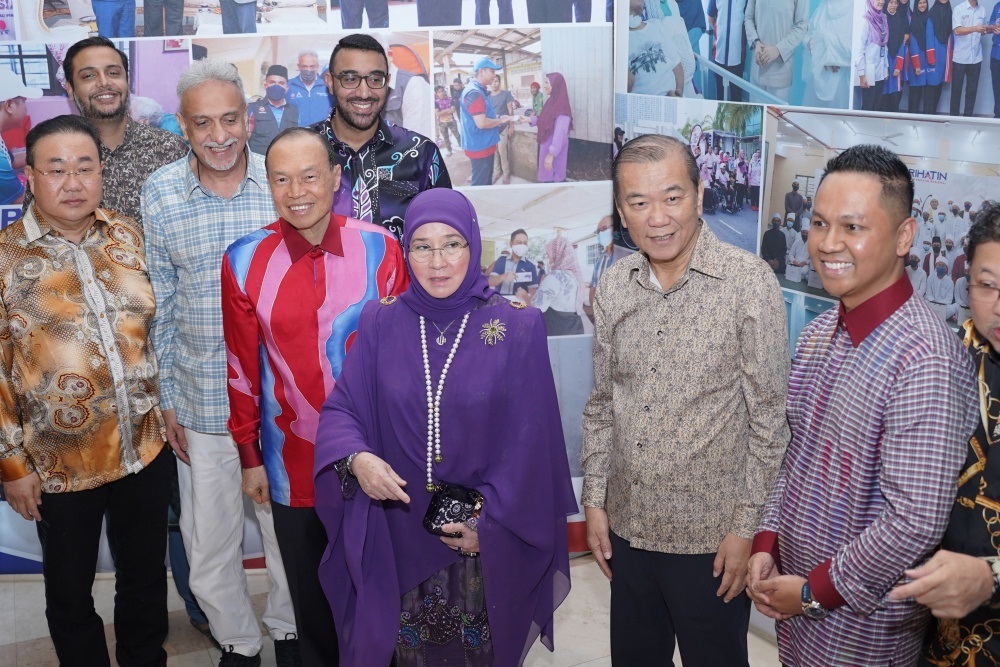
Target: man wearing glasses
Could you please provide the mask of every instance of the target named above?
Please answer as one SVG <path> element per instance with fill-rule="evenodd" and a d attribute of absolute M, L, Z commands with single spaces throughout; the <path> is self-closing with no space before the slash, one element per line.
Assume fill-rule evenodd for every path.
<path fill-rule="evenodd" d="M 1000 638 L 994 631 L 1000 621 L 1000 544 L 997 539 L 997 520 L 1000 515 L 1000 460 L 991 448 L 1000 435 L 1000 418 L 994 402 L 1000 397 L 1000 362 L 996 353 L 1000 348 L 1000 202 L 986 201 L 978 213 L 969 233 L 967 254 L 971 264 L 968 270 L 968 298 L 972 318 L 962 323 L 963 342 L 972 358 L 979 389 L 976 405 L 979 419 L 965 450 L 965 460 L 958 478 L 958 492 L 950 514 L 941 549 L 924 566 L 905 572 L 915 580 L 894 590 L 889 597 L 898 600 L 912 598 L 929 608 L 937 618 L 924 649 L 921 665 L 996 664 L 1000 659 Z"/>
<path fill-rule="evenodd" d="M 147 274 L 142 230 L 137 220 L 97 207 L 102 197 L 100 138 L 89 122 L 79 116 L 63 115 L 41 122 L 26 135 L 26 176 L 35 198 L 22 219 L 0 232 L 0 475 L 10 507 L 27 520 L 35 520 L 42 549 L 48 627 L 60 664 L 109 666 L 103 619 L 95 612 L 92 591 L 98 556 L 102 521 L 107 517 L 107 534 L 116 567 L 115 625 L 116 660 L 119 665 L 164 665 L 167 657 L 162 645 L 168 630 L 166 587 L 167 508 L 170 497 L 173 461 L 164 443 L 156 362 L 149 336 L 155 301 Z"/>
<path fill-rule="evenodd" d="M 245 493 L 258 504 L 271 503 L 276 535 L 293 603 L 303 666 L 334 667 L 339 661 L 332 613 L 319 581 L 317 568 L 329 541 L 315 510 L 313 479 L 313 450 L 322 404 L 333 388 L 357 328 L 364 302 L 401 293 L 408 282 L 400 244 L 385 228 L 330 212 L 341 174 L 333 147 L 309 128 L 284 129 L 271 143 L 266 155 L 267 175 L 279 220 L 234 242 L 225 253 L 222 269 L 222 312 L 228 364 L 229 429 L 238 449 L 243 471 Z"/>
<path fill-rule="evenodd" d="M 389 65 L 385 50 L 375 38 L 363 34 L 352 34 L 341 39 L 331 55 L 330 66 L 324 77 L 334 101 L 334 109 L 329 118 L 311 127 L 329 141 L 334 148 L 342 171 L 333 206 L 334 213 L 383 226 L 398 238 L 402 237 L 404 212 L 411 199 L 421 191 L 436 187 L 451 187 L 451 181 L 437 145 L 425 136 L 402 127 L 388 123 L 381 117 L 390 91 Z"/>

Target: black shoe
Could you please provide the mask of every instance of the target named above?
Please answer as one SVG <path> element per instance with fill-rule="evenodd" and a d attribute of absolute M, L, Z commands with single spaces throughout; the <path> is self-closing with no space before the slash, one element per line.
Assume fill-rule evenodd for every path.
<path fill-rule="evenodd" d="M 274 640 L 275 655 L 277 667 L 301 667 L 302 664 L 299 649 L 297 635 L 288 632 L 283 640 Z"/>
<path fill-rule="evenodd" d="M 246 656 L 234 652 L 231 644 L 224 649 L 219 663 L 219 667 L 260 667 L 261 663 L 261 659 L 259 654 L 252 656 Z"/>

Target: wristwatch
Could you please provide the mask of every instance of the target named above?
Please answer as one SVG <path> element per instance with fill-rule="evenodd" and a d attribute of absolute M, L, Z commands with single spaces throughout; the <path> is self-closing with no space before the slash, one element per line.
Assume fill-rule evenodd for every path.
<path fill-rule="evenodd" d="M 750 46 L 751 51 L 755 50 L 756 45 L 761 41 L 759 38 L 755 38 L 752 42 Z"/>
<path fill-rule="evenodd" d="M 809 582 L 807 581 L 803 584 L 801 596 L 802 612 L 808 618 L 815 620 L 820 620 L 826 618 L 829 613 L 820 603 L 813 598 Z"/>
<path fill-rule="evenodd" d="M 992 608 L 996 608 L 1000 607 L 1000 558 L 996 557 L 989 557 L 985 558 L 990 566 L 993 585 L 991 598 L 987 604 Z"/>

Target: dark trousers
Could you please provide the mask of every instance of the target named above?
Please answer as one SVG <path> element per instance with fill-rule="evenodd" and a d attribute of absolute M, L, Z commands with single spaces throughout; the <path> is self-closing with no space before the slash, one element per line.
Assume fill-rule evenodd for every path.
<path fill-rule="evenodd" d="M 628 542 L 611 532 L 613 578 L 611 584 L 611 656 L 613 664 L 634 667 L 660 667 L 671 664 L 675 643 L 679 644 L 684 667 L 748 667 L 747 637 L 751 602 L 744 592 L 728 604 L 716 595 L 721 580 L 711 576 L 715 554 L 667 554 L 631 548 Z"/>
<path fill-rule="evenodd" d="M 116 640 L 116 659 L 122 667 L 145 665 L 166 665 L 166 653 L 162 646 L 168 631 L 166 599 L 167 583 L 164 560 L 167 544 L 167 510 L 170 496 L 172 455 L 167 446 L 143 471 L 86 491 L 42 494 L 41 516 L 37 529 L 42 548 L 47 622 L 56 653 L 62 666 L 100 667 L 110 665 L 101 616 L 96 613 L 92 592 L 97 562 L 102 519 L 107 518 L 107 536 L 114 559 L 116 573 L 114 621 Z"/>
<path fill-rule="evenodd" d="M 613 21 L 614 13 L 614 5 L 613 0 L 607 0 L 606 5 L 606 19 L 609 23 Z"/>
<path fill-rule="evenodd" d="M 575 22 L 591 22 L 592 10 L 592 4 L 591 0 L 572 0 L 575 18 Z"/>
<path fill-rule="evenodd" d="M 476 15 L 475 19 L 477 25 L 490 25 L 490 10 L 491 0 L 476 0 Z M 499 14 L 498 19 L 498 24 L 512 24 L 514 21 L 513 17 L 512 0 L 497 0 L 498 10 Z"/>
<path fill-rule="evenodd" d="M 937 114 L 937 110 L 942 91 L 943 84 L 929 85 L 924 87 L 925 89 L 923 99 L 923 113 L 930 115 Z"/>
<path fill-rule="evenodd" d="M 184 5 L 182 0 L 144 0 L 143 14 L 144 28 L 144 36 L 174 36 L 183 34 L 182 26 Z"/>
<path fill-rule="evenodd" d="M 884 81 L 873 83 L 866 88 L 861 88 L 861 109 L 869 111 L 881 111 L 882 91 Z"/>
<path fill-rule="evenodd" d="M 427 26 L 456 26 L 461 24 L 461 0 L 416 0 L 417 8 L 418 25 L 422 27 Z"/>
<path fill-rule="evenodd" d="M 238 3 L 233 0 L 220 0 L 220 6 L 223 30 L 224 34 L 251 34 L 256 33 L 256 2 Z"/>
<path fill-rule="evenodd" d="M 908 100 L 907 111 L 910 113 L 922 113 L 923 111 L 922 105 L 923 101 L 925 86 L 910 86 L 908 89 Z"/>
<path fill-rule="evenodd" d="M 491 185 L 493 180 L 493 170 L 495 158 L 495 153 L 487 157 L 479 158 L 470 158 L 471 175 L 470 180 L 470 185 Z"/>
<path fill-rule="evenodd" d="M 743 101 L 743 89 L 734 84 L 730 83 L 729 87 L 730 101 Z M 744 64 L 740 63 L 736 65 L 728 66 L 717 63 L 724 69 L 738 77 L 743 78 Z M 724 82 L 722 78 L 716 75 L 717 97 L 718 100 L 725 100 L 725 95 Z"/>
<path fill-rule="evenodd" d="M 388 0 L 341 0 L 341 10 L 342 28 L 347 29 L 360 29 L 362 25 L 362 13 L 367 11 L 369 28 L 388 28 Z"/>
<path fill-rule="evenodd" d="M 530 23 L 565 23 L 572 22 L 572 8 L 571 4 L 572 0 L 527 0 L 528 19 Z"/>
<path fill-rule="evenodd" d="M 901 91 L 890 93 L 883 93 L 882 98 L 882 106 L 881 110 L 887 112 L 898 112 L 899 110 L 902 93 Z"/>
<path fill-rule="evenodd" d="M 325 529 L 313 507 L 294 508 L 271 501 L 275 532 L 289 586 L 298 634 L 299 648 L 303 667 L 336 667 L 339 663 L 338 643 L 331 610 L 318 578 L 318 568 L 328 541 Z"/>
<path fill-rule="evenodd" d="M 952 62 L 952 75 L 950 109 L 950 114 L 954 116 L 963 115 L 972 117 L 976 100 L 980 74 L 982 63 L 965 64 Z M 963 86 L 965 90 L 965 100 L 964 113 L 960 112 Z"/>

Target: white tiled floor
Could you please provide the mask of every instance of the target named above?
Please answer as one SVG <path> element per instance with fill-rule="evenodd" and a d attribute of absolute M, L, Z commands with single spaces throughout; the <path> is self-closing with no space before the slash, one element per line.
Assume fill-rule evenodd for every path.
<path fill-rule="evenodd" d="M 610 667 L 608 620 L 610 593 L 608 584 L 590 557 L 572 561 L 572 590 L 567 600 L 556 613 L 556 651 L 552 654 L 536 643 L 525 662 L 525 667 Z M 50 667 L 58 664 L 48 636 L 44 612 L 43 584 L 38 576 L 0 576 L 0 665 L 7 667 Z M 218 663 L 220 653 L 209 646 L 208 641 L 189 626 L 182 602 L 171 586 L 169 590 L 170 630 L 166 645 L 170 667 L 209 667 Z M 749 637 L 750 667 L 773 667 L 778 665 L 776 649 L 772 643 L 752 633 Z M 95 605 L 99 614 L 107 621 L 112 620 L 114 580 L 110 575 L 99 575 L 95 588 Z M 249 586 L 259 615 L 263 607 L 266 578 L 263 574 L 250 573 Z M 273 645 L 266 640 L 262 656 L 264 667 L 274 666 Z M 113 627 L 106 625 L 107 636 L 113 640 Z M 679 656 L 674 656 L 674 664 L 680 666 Z"/>

